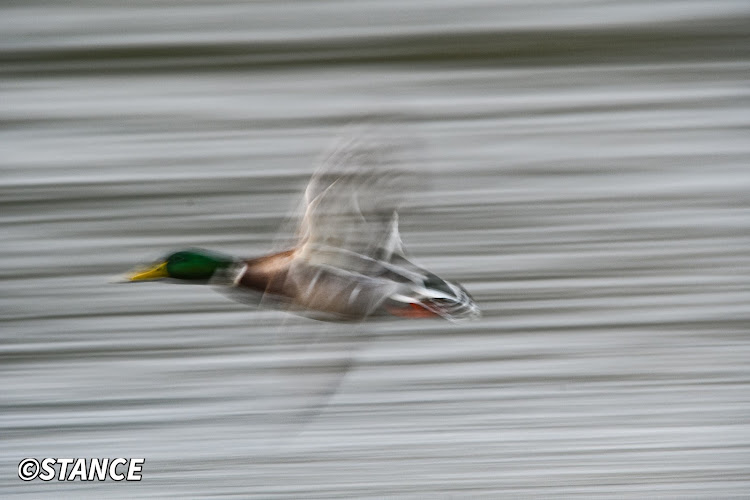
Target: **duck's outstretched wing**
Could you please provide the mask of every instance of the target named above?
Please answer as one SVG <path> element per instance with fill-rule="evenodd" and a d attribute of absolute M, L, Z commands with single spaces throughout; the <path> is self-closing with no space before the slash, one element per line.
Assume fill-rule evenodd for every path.
<path fill-rule="evenodd" d="M 394 147 L 360 138 L 342 141 L 326 154 L 306 189 L 304 215 L 299 229 L 300 243 L 299 257 L 312 263 L 346 267 L 348 254 L 388 262 L 395 256 L 403 256 L 403 249 L 398 227 L 397 211 L 409 190 L 417 188 L 415 179 L 394 166 Z"/>

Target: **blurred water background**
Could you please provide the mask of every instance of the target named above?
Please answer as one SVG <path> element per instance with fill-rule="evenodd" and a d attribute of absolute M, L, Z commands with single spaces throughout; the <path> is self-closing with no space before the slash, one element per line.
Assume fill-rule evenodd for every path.
<path fill-rule="evenodd" d="M 750 7 L 746 1 L 600 1 L 344 2 L 110 2 L 4 2 L 0 10 L 0 277 L 0 494 L 29 498 L 542 498 L 747 498 L 750 487 L 750 92 Z M 378 115 L 398 116 L 403 135 L 419 144 L 404 161 L 433 187 L 413 194 L 402 218 L 403 238 L 415 261 L 466 286 L 484 309 L 482 321 L 458 324 L 423 321 L 334 326 L 236 304 L 205 287 L 108 284 L 108 277 L 177 247 L 200 246 L 252 257 L 272 248 L 321 151 L 351 122 Z M 15 475 L 19 460 L 25 457 L 146 457 L 141 483 L 23 482 Z"/>

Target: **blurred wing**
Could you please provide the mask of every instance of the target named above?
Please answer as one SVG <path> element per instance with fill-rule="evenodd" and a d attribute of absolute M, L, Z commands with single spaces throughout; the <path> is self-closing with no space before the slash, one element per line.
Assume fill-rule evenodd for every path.
<path fill-rule="evenodd" d="M 398 228 L 397 210 L 409 190 L 415 187 L 414 179 L 393 168 L 392 150 L 382 144 L 366 143 L 360 139 L 342 142 L 326 156 L 312 178 L 305 192 L 305 213 L 299 230 L 302 243 L 300 257 L 317 264 L 343 265 L 350 254 L 389 262 L 394 255 L 404 255 Z"/>

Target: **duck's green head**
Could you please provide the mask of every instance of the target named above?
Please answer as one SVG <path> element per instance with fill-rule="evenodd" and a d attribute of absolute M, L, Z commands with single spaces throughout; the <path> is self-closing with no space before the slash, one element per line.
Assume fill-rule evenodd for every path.
<path fill-rule="evenodd" d="M 125 276 L 125 281 L 149 281 L 169 278 L 194 283 L 205 283 L 212 277 L 217 270 L 225 268 L 233 264 L 234 260 L 231 256 L 201 249 L 189 249 L 173 253 L 154 263 L 144 267 L 137 268 Z"/>

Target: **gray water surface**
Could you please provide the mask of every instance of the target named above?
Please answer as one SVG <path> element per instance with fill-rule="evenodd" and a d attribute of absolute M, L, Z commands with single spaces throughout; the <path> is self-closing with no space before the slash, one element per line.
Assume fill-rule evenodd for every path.
<path fill-rule="evenodd" d="M 750 487 L 750 10 L 742 1 L 449 2 L 421 0 L 406 7 L 397 2 L 67 2 L 17 2 L 0 7 L 0 278 L 0 496 L 35 498 L 747 498 Z M 233 303 L 209 288 L 160 284 L 113 285 L 109 277 L 174 249 L 197 245 L 248 257 L 275 249 L 319 155 L 350 123 L 386 115 L 415 146 L 402 161 L 431 185 L 429 190 L 413 193 L 401 217 L 404 243 L 417 263 L 465 285 L 484 310 L 479 322 L 398 321 L 358 325 L 322 323 Z M 121 457 L 146 457 L 141 483 L 22 481 L 15 470 L 23 457 Z"/>

